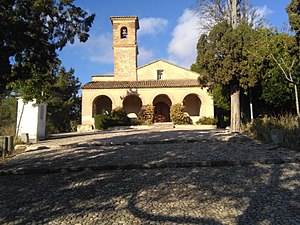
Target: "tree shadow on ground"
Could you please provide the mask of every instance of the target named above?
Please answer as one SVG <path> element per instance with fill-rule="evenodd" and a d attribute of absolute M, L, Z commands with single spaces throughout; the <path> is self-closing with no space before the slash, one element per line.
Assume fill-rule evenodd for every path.
<path fill-rule="evenodd" d="M 106 221 L 145 224 L 152 222 L 156 224 L 256 224 L 266 223 L 277 224 L 288 222 L 288 224 L 296 224 L 300 221 L 299 210 L 299 175 L 300 171 L 298 165 L 289 164 L 257 167 L 226 167 L 220 168 L 166 169 L 139 170 L 104 172 L 87 171 L 76 173 L 53 174 L 44 176 L 38 175 L 16 176 L 1 176 L 1 203 L 0 222 L 3 224 L 7 223 L 24 224 L 32 222 L 42 223 L 55 222 L 60 223 L 64 221 L 68 223 L 82 222 L 82 220 L 98 223 Z M 293 172 L 289 175 L 282 175 Z"/>
<path fill-rule="evenodd" d="M 26 224 L 34 221 L 38 223 L 63 222 L 73 224 L 84 221 L 96 224 L 111 221 L 129 224 L 192 224 L 256 224 L 266 223 L 277 224 L 288 222 L 288 224 L 296 224 L 300 222 L 300 192 L 300 170 L 298 164 L 283 164 L 281 165 L 263 165 L 243 167 L 175 168 L 140 170 L 91 171 L 69 172 L 45 175 L 34 175 L 0 176 L 0 223 Z M 78 156 L 71 158 L 76 163 L 78 159 L 93 157 L 99 160 L 103 157 L 103 161 L 119 159 L 118 151 L 131 151 L 131 148 L 142 146 L 131 145 L 127 146 L 114 146 L 108 151 L 101 149 L 92 154 L 84 154 L 81 149 Z M 202 145 L 224 149 L 229 147 L 234 148 L 240 140 L 216 141 L 215 146 L 209 135 L 203 137 L 207 142 L 185 143 L 185 147 L 197 146 Z M 160 159 L 172 161 L 185 156 L 188 152 L 183 152 L 169 142 L 171 151 L 160 151 Z M 146 163 L 151 163 L 155 157 L 141 158 Z M 150 134 L 159 138 L 159 132 Z M 136 149 L 133 155 L 138 154 L 140 149 Z M 115 157 L 108 158 L 108 152 Z M 241 141 L 240 145 L 245 146 L 245 141 Z M 92 151 L 86 147 L 85 151 Z M 179 133 L 178 136 L 186 136 Z M 54 156 L 54 162 L 58 157 Z M 130 139 L 137 137 L 133 135 Z"/>
<path fill-rule="evenodd" d="M 260 224 L 263 222 L 271 224 L 278 224 L 282 223 L 287 224 L 300 224 L 300 173 L 299 165 L 297 163 L 292 173 L 286 168 L 274 165 L 272 166 L 267 178 L 265 180 L 262 185 L 259 185 L 255 190 L 255 192 L 250 194 L 248 198 L 250 199 L 248 206 L 244 212 L 238 217 L 237 224 L 243 225 L 246 222 L 253 224 L 253 225 Z M 266 177 L 266 174 L 262 175 Z"/>
<path fill-rule="evenodd" d="M 134 164 L 146 164 L 191 162 L 207 160 L 251 160 L 295 156 L 296 152 L 290 151 L 286 149 L 268 150 L 266 146 L 242 135 L 231 136 L 233 134 L 219 132 L 205 131 L 192 131 L 178 130 L 176 131 L 156 131 L 136 133 L 129 132 L 111 137 L 93 137 L 87 141 L 79 139 L 70 146 L 64 147 L 57 149 L 48 149 L 29 152 L 0 165 L 0 169 L 36 168 L 51 167 L 70 167 L 83 166 L 87 167 L 100 166 L 118 166 Z"/>

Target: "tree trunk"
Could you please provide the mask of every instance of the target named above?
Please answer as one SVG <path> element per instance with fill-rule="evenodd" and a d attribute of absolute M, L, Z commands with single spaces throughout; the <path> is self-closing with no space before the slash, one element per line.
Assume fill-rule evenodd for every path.
<path fill-rule="evenodd" d="M 241 123 L 240 118 L 240 89 L 238 85 L 233 85 L 231 91 L 231 121 L 230 128 L 231 132 L 240 132 L 240 127 Z M 231 25 L 233 29 L 236 29 L 237 27 L 237 0 L 231 0 Z"/>
<path fill-rule="evenodd" d="M 241 127 L 240 110 L 240 89 L 238 88 L 236 88 L 232 90 L 231 95 L 231 118 L 230 131 L 233 132 L 240 132 Z"/>
<path fill-rule="evenodd" d="M 300 111 L 299 107 L 300 109 L 299 104 L 298 89 L 298 88 L 297 84 L 294 85 L 295 93 L 296 107 L 297 112 L 297 116 L 298 128 L 300 128 Z"/>
<path fill-rule="evenodd" d="M 253 109 L 252 94 L 251 89 L 249 89 L 249 93 L 250 107 L 250 114 L 251 124 L 253 122 L 254 116 Z"/>
<path fill-rule="evenodd" d="M 295 93 L 296 107 L 297 112 L 297 116 L 300 117 L 299 101 L 298 96 L 298 88 L 296 83 L 294 86 Z"/>

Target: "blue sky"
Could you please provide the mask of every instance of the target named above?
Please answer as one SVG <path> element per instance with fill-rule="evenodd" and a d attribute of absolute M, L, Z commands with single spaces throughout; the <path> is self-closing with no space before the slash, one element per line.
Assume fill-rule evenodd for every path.
<path fill-rule="evenodd" d="M 90 13 L 95 13 L 96 17 L 90 32 L 90 39 L 85 43 L 76 42 L 72 45 L 67 45 L 59 54 L 63 65 L 68 69 L 72 67 L 75 69 L 75 75 L 83 84 L 91 81 L 92 75 L 109 74 L 113 73 L 112 29 L 109 16 L 120 16 L 133 15 L 139 17 L 140 27 L 138 31 L 138 44 L 139 48 L 138 67 L 156 59 L 163 59 L 181 66 L 188 68 L 194 62 L 196 55 L 196 44 L 201 33 L 199 26 L 199 18 L 191 11 L 191 7 L 196 3 L 196 0 L 106 0 L 100 1 L 96 0 L 75 0 L 74 3 Z M 276 26 L 280 29 L 284 24 L 288 24 L 288 19 L 285 8 L 291 0 L 253 0 L 253 6 L 258 8 L 258 10 L 263 15 L 271 22 L 272 26 Z"/>

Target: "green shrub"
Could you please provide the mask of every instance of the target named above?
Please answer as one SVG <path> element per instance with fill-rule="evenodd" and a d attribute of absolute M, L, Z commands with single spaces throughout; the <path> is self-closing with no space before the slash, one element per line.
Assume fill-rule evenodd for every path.
<path fill-rule="evenodd" d="M 192 120 L 191 122 L 190 116 L 185 113 L 185 108 L 182 104 L 178 103 L 171 106 L 170 112 L 170 116 L 173 123 L 173 124 L 178 125 L 191 124 Z"/>
<path fill-rule="evenodd" d="M 113 125 L 114 126 L 129 126 L 130 124 L 130 120 L 124 108 L 120 107 L 116 107 L 118 108 L 113 109 L 110 115 Z"/>
<path fill-rule="evenodd" d="M 110 127 L 117 126 L 126 126 L 130 125 L 130 120 L 126 112 L 123 108 L 120 107 L 114 108 L 110 114 L 104 114 L 96 115 L 95 118 L 95 128 L 101 130 L 106 129 Z"/>
<path fill-rule="evenodd" d="M 17 99 L 13 97 L 9 97 L 7 98 L 0 98 L 0 135 L 15 135 L 16 129 L 17 120 L 16 122 L 17 115 Z"/>
<path fill-rule="evenodd" d="M 218 119 L 217 118 L 209 117 L 203 117 L 199 119 L 196 123 L 196 124 L 207 125 L 216 125 L 218 123 Z"/>
<path fill-rule="evenodd" d="M 275 129 L 279 129 L 282 131 L 283 135 L 283 142 L 281 145 L 285 147 L 299 151 L 300 141 L 300 128 L 298 127 L 298 123 L 296 117 L 291 115 L 283 115 L 285 116 L 273 117 L 268 117 L 266 116 L 262 118 L 257 118 L 253 120 L 251 124 L 250 124 L 246 127 L 245 132 L 255 137 L 256 138 L 266 142 L 271 142 L 271 130 Z"/>
<path fill-rule="evenodd" d="M 102 130 L 106 129 L 113 126 L 113 122 L 110 116 L 111 115 L 101 114 L 100 115 L 96 115 L 95 118 L 95 129 Z"/>
<path fill-rule="evenodd" d="M 260 140 L 267 141 L 265 142 L 270 142 L 271 140 L 270 136 L 271 128 L 262 118 L 257 118 L 252 121 L 252 124 L 249 125 L 249 127 L 248 131 L 256 138 Z"/>
<path fill-rule="evenodd" d="M 132 125 L 136 126 L 145 124 L 142 120 L 138 119 L 133 120 L 131 121 L 131 125 Z"/>
<path fill-rule="evenodd" d="M 154 106 L 152 105 L 143 105 L 141 109 L 139 113 L 138 112 L 138 117 L 141 122 L 142 120 L 142 123 L 148 125 L 153 124 L 154 120 Z"/>

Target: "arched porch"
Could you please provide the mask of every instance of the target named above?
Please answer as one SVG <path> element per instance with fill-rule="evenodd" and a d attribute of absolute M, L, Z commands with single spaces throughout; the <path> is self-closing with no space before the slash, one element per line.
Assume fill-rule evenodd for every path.
<path fill-rule="evenodd" d="M 126 96 L 123 101 L 123 107 L 130 118 L 137 118 L 140 111 L 142 107 L 142 101 L 140 97 L 136 95 L 132 94 L 127 96 Z"/>
<path fill-rule="evenodd" d="M 154 118 L 154 122 L 170 122 L 170 108 L 172 104 L 172 103 L 168 95 L 162 94 L 160 94 L 155 97 L 153 101 L 153 106 L 155 106 Z"/>
<path fill-rule="evenodd" d="M 95 115 L 104 114 L 110 113 L 112 110 L 112 102 L 110 98 L 108 96 L 104 95 L 100 95 L 95 98 L 93 102 L 93 108 L 92 112 L 93 112 L 92 116 L 95 117 Z"/>
<path fill-rule="evenodd" d="M 189 116 L 200 116 L 201 101 L 197 94 L 187 94 L 183 100 L 183 104 L 185 108 L 185 112 L 189 114 Z"/>

